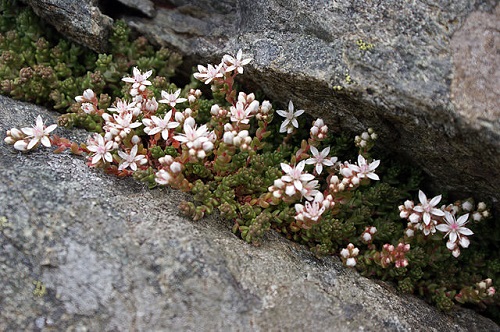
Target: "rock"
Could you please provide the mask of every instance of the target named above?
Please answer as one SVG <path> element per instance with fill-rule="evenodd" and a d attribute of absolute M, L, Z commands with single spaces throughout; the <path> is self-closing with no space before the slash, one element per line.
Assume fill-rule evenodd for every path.
<path fill-rule="evenodd" d="M 152 1 L 146 0 L 118 0 L 119 2 L 128 7 L 137 10 L 143 14 L 149 17 L 154 17 L 156 12 L 155 9 L 154 4 Z"/>
<path fill-rule="evenodd" d="M 23 0 L 32 7 L 36 14 L 41 17 L 56 28 L 59 32 L 71 39 L 97 52 L 104 52 L 107 48 L 108 37 L 110 33 L 113 21 L 110 17 L 103 15 L 97 5 L 98 0 L 82 0 L 78 1 L 66 0 Z"/>
<path fill-rule="evenodd" d="M 0 330 L 88 330 L 92 331 L 163 330 L 208 330 L 266 331 L 270 330 L 391 331 L 500 331 L 499 326 L 470 310 L 458 309 L 447 316 L 415 297 L 396 294 L 390 286 L 360 277 L 357 272 L 344 268 L 336 257 L 317 259 L 307 249 L 291 243 L 274 233 L 270 233 L 259 247 L 248 245 L 233 235 L 228 224 L 214 217 L 195 223 L 179 215 L 178 203 L 187 197 L 173 190 L 149 190 L 132 179 L 119 179 L 86 166 L 83 159 L 66 154 L 53 155 L 48 148 L 24 154 L 3 143 L 3 133 L 0 145 L 0 243 L 2 250 L 0 257 L 0 308 Z M 43 108 L 0 97 L 0 132 L 30 125 L 39 113 L 48 125 L 56 120 L 56 114 Z M 57 132 L 76 141 L 83 141 L 88 134 L 80 130 L 68 131 L 58 127 Z"/>
<path fill-rule="evenodd" d="M 218 62 L 224 53 L 234 54 L 240 48 L 254 59 L 245 74 L 246 80 L 254 82 L 283 109 L 291 98 L 296 106 L 324 119 L 331 125 L 358 133 L 372 126 L 379 134 L 379 144 L 420 166 L 432 177 L 435 191 L 450 191 L 462 199 L 471 193 L 482 199 L 492 200 L 500 212 L 500 71 L 497 65 L 500 61 L 500 4 L 496 1 L 479 0 L 435 1 L 409 1 L 394 0 L 379 2 L 364 1 L 250 0 L 245 1 L 177 0 L 169 2 L 176 8 L 158 7 L 155 19 L 126 16 L 128 23 L 157 43 L 174 47 L 187 56 L 188 66 Z"/>

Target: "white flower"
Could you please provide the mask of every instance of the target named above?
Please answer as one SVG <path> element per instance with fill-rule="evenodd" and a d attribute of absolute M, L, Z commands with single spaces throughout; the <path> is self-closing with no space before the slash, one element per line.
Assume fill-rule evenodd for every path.
<path fill-rule="evenodd" d="M 145 90 L 146 86 L 153 84 L 148 80 L 147 79 L 151 76 L 152 72 L 151 70 L 146 72 L 143 75 L 137 67 L 133 67 L 133 76 L 135 77 L 125 77 L 121 80 L 129 83 L 133 83 L 132 88 L 130 92 L 131 95 L 134 96 L 138 95 L 140 91 L 141 92 Z"/>
<path fill-rule="evenodd" d="M 129 134 L 130 133 L 132 129 L 136 128 L 142 125 L 140 122 L 133 121 L 133 115 L 130 113 L 122 113 L 121 115 L 115 114 L 113 114 L 113 118 L 115 122 L 116 123 L 111 123 L 107 122 L 107 124 L 121 131 L 123 131 L 127 134 Z"/>
<path fill-rule="evenodd" d="M 50 147 L 51 145 L 49 135 L 57 126 L 56 124 L 51 125 L 47 127 L 44 125 L 42 117 L 38 115 L 36 120 L 36 124 L 32 128 L 26 127 L 20 129 L 26 136 L 27 134 L 27 139 L 31 139 L 26 147 L 27 151 L 31 149 L 40 142 L 43 146 Z M 16 145 L 13 146 L 19 150 Z"/>
<path fill-rule="evenodd" d="M 144 132 L 149 135 L 154 135 L 160 132 L 164 140 L 167 140 L 169 136 L 169 130 L 178 127 L 179 123 L 174 121 L 170 121 L 172 116 L 172 111 L 167 112 L 163 118 L 152 116 L 151 119 L 144 118 L 142 121 L 145 126 Z"/>
<path fill-rule="evenodd" d="M 144 164 L 148 161 L 147 160 L 145 155 L 137 155 L 138 148 L 137 144 L 136 146 L 135 144 L 128 155 L 127 153 L 122 151 L 118 151 L 118 155 L 123 159 L 120 164 L 118 168 L 118 170 L 122 170 L 128 168 L 129 166 L 131 170 L 136 171 L 137 169 L 137 164 L 139 163 L 140 165 Z"/>
<path fill-rule="evenodd" d="M 470 242 L 466 236 L 469 236 L 474 234 L 471 230 L 463 226 L 468 223 L 469 214 L 464 215 L 456 219 L 454 215 L 453 215 L 447 211 L 444 212 L 445 217 L 444 220 L 447 223 L 439 224 L 435 228 L 442 232 L 447 232 L 443 237 L 449 236 L 449 242 L 454 243 L 458 240 L 462 247 L 467 248 Z M 465 235 L 465 237 L 462 236 Z"/>
<path fill-rule="evenodd" d="M 231 106 L 230 108 L 231 116 L 231 121 L 234 122 L 240 123 L 247 124 L 249 123 L 249 119 L 252 115 L 251 114 L 252 108 L 248 107 L 244 107 L 246 106 L 242 102 L 238 101 L 235 106 Z M 257 104 L 258 106 L 258 101 Z"/>
<path fill-rule="evenodd" d="M 330 151 L 330 147 L 323 149 L 321 153 L 319 153 L 317 148 L 311 145 L 310 149 L 313 156 L 313 157 L 306 160 L 306 164 L 315 164 L 315 169 L 317 174 L 320 175 L 323 169 L 323 165 L 328 166 L 333 166 L 334 162 L 333 163 L 332 159 L 327 158 Z"/>
<path fill-rule="evenodd" d="M 93 165 L 97 164 L 100 160 L 110 162 L 110 163 L 114 160 L 110 152 L 114 149 L 114 143 L 111 141 L 106 141 L 102 136 L 98 134 L 94 134 L 93 138 L 90 138 L 87 145 L 87 149 L 93 153 L 91 162 Z"/>
<path fill-rule="evenodd" d="M 159 100 L 159 103 L 165 103 L 171 106 L 171 107 L 175 107 L 177 103 L 181 103 L 187 101 L 187 99 L 185 98 L 179 98 L 180 92 L 181 94 L 181 89 L 178 89 L 176 92 L 172 93 L 168 93 L 165 91 L 161 91 L 161 97 L 162 95 L 163 99 Z"/>
<path fill-rule="evenodd" d="M 196 129 L 196 124 L 194 119 L 191 117 L 186 119 L 184 123 L 183 128 L 184 133 L 174 136 L 174 139 L 178 141 L 186 144 L 186 146 L 189 150 L 190 155 L 194 156 L 195 155 L 199 158 L 203 159 L 206 155 L 206 153 L 212 150 L 214 146 L 213 142 L 209 138 L 211 134 L 208 130 L 207 126 L 203 125 Z"/>
<path fill-rule="evenodd" d="M 304 113 L 304 110 L 299 110 L 295 112 L 294 111 L 294 106 L 291 100 L 289 102 L 288 111 L 280 110 L 275 111 L 281 116 L 286 118 L 285 119 L 281 125 L 280 128 L 280 133 L 286 132 L 290 134 L 291 133 L 293 132 L 293 127 L 298 128 L 298 122 L 296 118 Z"/>
<path fill-rule="evenodd" d="M 303 189 L 300 191 L 302 196 L 307 200 L 310 201 L 314 200 L 316 196 L 319 192 L 320 191 L 316 189 L 319 187 L 319 181 L 317 180 L 307 182 L 303 182 Z"/>
<path fill-rule="evenodd" d="M 362 155 L 358 155 L 358 163 L 357 165 L 351 164 L 347 167 L 358 174 L 355 175 L 359 178 L 362 178 L 367 177 L 373 180 L 379 180 L 379 179 L 378 175 L 374 173 L 374 170 L 379 166 L 380 162 L 380 160 L 375 160 L 371 163 L 369 164 L 368 165 L 366 160 Z"/>
<path fill-rule="evenodd" d="M 295 208 L 298 215 L 294 218 L 298 220 L 303 220 L 305 219 L 315 221 L 317 221 L 325 210 L 325 207 L 323 206 L 320 207 L 320 203 L 316 201 L 315 200 L 312 204 L 309 202 L 305 202 L 305 206 L 301 204 L 295 204 Z"/>
<path fill-rule="evenodd" d="M 222 78 L 223 77 L 222 68 L 223 64 L 222 63 L 218 65 L 214 67 L 214 66 L 210 64 L 209 63 L 207 67 L 201 66 L 203 65 L 198 65 L 198 72 L 194 73 L 194 77 L 199 80 L 208 84 L 214 80 L 218 78 Z"/>
<path fill-rule="evenodd" d="M 108 111 L 115 112 L 119 114 L 129 113 L 133 114 L 136 108 L 136 104 L 138 103 L 134 102 L 128 103 L 127 101 L 123 101 L 119 99 L 118 99 L 116 103 L 116 107 L 112 107 L 108 108 Z"/>
<path fill-rule="evenodd" d="M 421 204 L 414 207 L 413 210 L 423 214 L 423 220 L 425 225 L 429 225 L 431 219 L 431 215 L 438 216 L 445 216 L 445 212 L 439 209 L 435 208 L 440 201 L 442 197 L 441 195 L 435 197 L 430 200 L 428 200 L 425 194 L 419 189 L 419 199 Z"/>
<path fill-rule="evenodd" d="M 285 174 L 281 178 L 281 180 L 288 183 L 292 183 L 293 185 L 299 192 L 302 191 L 304 182 L 308 182 L 314 179 L 314 175 L 306 173 L 302 173 L 305 166 L 305 161 L 301 161 L 299 164 L 294 167 L 284 163 L 281 163 L 281 167 Z"/>
<path fill-rule="evenodd" d="M 243 66 L 246 65 L 252 61 L 254 59 L 250 58 L 242 59 L 242 50 L 240 49 L 237 53 L 236 57 L 230 56 L 232 55 L 227 55 L 227 54 L 223 56 L 223 61 L 228 67 L 226 68 L 226 72 L 229 72 L 235 70 L 240 74 L 244 73 L 243 72 Z"/>

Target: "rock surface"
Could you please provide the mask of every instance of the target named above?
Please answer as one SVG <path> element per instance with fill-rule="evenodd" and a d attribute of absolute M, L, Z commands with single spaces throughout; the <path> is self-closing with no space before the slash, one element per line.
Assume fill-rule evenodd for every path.
<path fill-rule="evenodd" d="M 84 45 L 97 52 L 102 52 L 107 49 L 108 37 L 110 33 L 113 21 L 109 16 L 102 14 L 97 5 L 98 0 L 83 0 L 79 1 L 67 0 L 23 0 L 32 7 L 36 14 L 54 26 L 60 33 L 77 42 Z"/>
<path fill-rule="evenodd" d="M 55 114 L 42 108 L 0 97 L 0 130 L 3 134 L 0 150 L 0 244 L 2 251 L 0 258 L 0 330 L 87 330 L 92 331 L 165 330 L 273 331 L 277 330 L 362 331 L 494 331 L 500 328 L 491 321 L 469 310 L 459 309 L 447 315 L 411 296 L 398 295 L 389 287 L 359 276 L 355 271 L 344 268 L 336 258 L 317 259 L 307 250 L 271 233 L 259 248 L 249 245 L 232 235 L 228 224 L 215 218 L 208 218 L 200 222 L 192 222 L 179 215 L 177 206 L 184 196 L 170 190 L 148 190 L 131 179 L 118 179 L 86 166 L 83 159 L 66 154 L 54 155 L 46 148 L 26 154 L 19 153 L 2 142 L 7 128 L 29 126 L 40 113 L 47 124 L 55 121 Z M 58 133 L 77 141 L 83 141 L 88 134 L 81 131 L 68 131 L 58 128 Z"/>
<path fill-rule="evenodd" d="M 234 53 L 241 48 L 255 59 L 246 71 L 246 79 L 255 83 L 282 108 L 292 99 L 296 106 L 325 119 L 329 124 L 358 133 L 371 126 L 380 134 L 379 144 L 422 166 L 431 177 L 436 191 L 452 191 L 460 198 L 473 194 L 481 199 L 492 200 L 500 213 L 500 84 L 500 5 L 497 0 L 416 1 L 390 0 L 381 2 L 342 0 L 335 1 L 283 0 L 156 0 L 156 17 L 125 16 L 127 22 L 156 43 L 176 48 L 186 56 L 187 68 L 199 63 L 218 62 L 224 53 Z M 34 4 L 48 0 L 29 0 L 40 15 L 45 16 L 50 12 Z M 151 0 L 136 1 L 136 7 L 151 8 Z M 83 0 L 82 7 L 92 5 L 93 0 Z M 67 21 L 72 22 L 72 15 L 81 17 L 68 11 Z M 99 43 L 106 42 L 103 34 Z M 114 18 L 120 14 L 113 11 Z"/>

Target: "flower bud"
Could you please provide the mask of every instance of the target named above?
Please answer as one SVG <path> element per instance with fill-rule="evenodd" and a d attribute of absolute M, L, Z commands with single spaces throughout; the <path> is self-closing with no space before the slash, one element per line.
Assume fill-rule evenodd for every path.
<path fill-rule="evenodd" d="M 235 144 L 233 142 L 234 136 L 232 132 L 230 131 L 228 131 L 224 133 L 223 138 L 224 143 L 231 145 Z"/>
<path fill-rule="evenodd" d="M 131 143 L 135 145 L 139 144 L 140 140 L 139 136 L 135 135 L 131 138 Z"/>
<path fill-rule="evenodd" d="M 272 107 L 271 103 L 267 100 L 264 100 L 261 105 L 261 111 L 263 114 L 267 114 L 271 109 Z"/>
<path fill-rule="evenodd" d="M 19 140 L 14 143 L 14 147 L 16 150 L 23 151 L 27 151 L 28 144 L 29 143 L 24 140 Z"/>
<path fill-rule="evenodd" d="M 183 122 L 185 118 L 184 114 L 183 114 L 180 112 L 176 112 L 175 115 L 175 120 L 180 123 L 182 123 Z"/>
<path fill-rule="evenodd" d="M 11 145 L 15 144 L 16 140 L 15 140 L 10 136 L 8 136 L 4 138 L 4 142 L 7 144 Z"/>
<path fill-rule="evenodd" d="M 179 162 L 175 161 L 170 165 L 170 170 L 174 173 L 180 173 L 182 169 L 182 165 Z"/>

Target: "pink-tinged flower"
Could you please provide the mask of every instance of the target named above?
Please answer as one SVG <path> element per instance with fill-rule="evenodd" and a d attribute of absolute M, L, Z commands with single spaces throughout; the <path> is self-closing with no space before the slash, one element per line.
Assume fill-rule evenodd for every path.
<path fill-rule="evenodd" d="M 170 183 L 171 182 L 173 178 L 171 174 L 169 174 L 166 170 L 160 169 L 155 175 L 155 180 L 158 184 L 162 185 L 166 185 Z"/>
<path fill-rule="evenodd" d="M 27 150 L 31 150 L 34 146 L 38 144 L 39 142 L 46 147 L 50 147 L 51 145 L 49 137 L 50 133 L 57 127 L 56 123 L 47 127 L 44 125 L 42 117 L 39 114 L 36 120 L 36 124 L 31 128 L 27 127 L 20 129 L 27 137 L 25 138 L 29 139 L 29 143 L 26 147 Z"/>
<path fill-rule="evenodd" d="M 302 172 L 305 166 L 305 161 L 301 161 L 299 164 L 294 167 L 284 163 L 281 163 L 281 167 L 285 174 L 281 178 L 282 182 L 290 183 L 300 192 L 302 191 L 304 182 L 308 182 L 314 179 L 314 175 Z"/>
<path fill-rule="evenodd" d="M 415 206 L 413 209 L 415 211 L 422 214 L 425 225 L 429 225 L 431 221 L 431 216 L 435 216 L 440 217 L 445 216 L 445 212 L 435 207 L 438 205 L 442 197 L 441 195 L 435 197 L 430 200 L 428 200 L 425 194 L 419 189 L 419 195 L 420 205 Z"/>
<path fill-rule="evenodd" d="M 142 123 L 134 121 L 133 120 L 133 115 L 131 113 L 127 113 L 120 115 L 116 114 L 112 115 L 115 121 L 115 126 L 118 130 L 123 131 L 125 131 L 127 134 L 131 132 L 131 130 L 138 127 L 142 125 Z"/>
<path fill-rule="evenodd" d="M 249 118 L 253 117 L 252 116 L 251 111 L 252 113 L 253 108 L 249 107 L 244 107 L 246 106 L 242 103 L 244 102 L 237 101 L 236 106 L 232 106 L 230 107 L 231 117 L 231 121 L 234 122 L 246 124 L 250 123 L 249 122 Z M 258 101 L 257 103 L 257 108 L 258 106 Z"/>
<path fill-rule="evenodd" d="M 80 108 L 85 112 L 83 113 L 90 114 L 96 114 L 97 112 L 97 108 L 94 104 L 87 102 L 83 102 Z"/>
<path fill-rule="evenodd" d="M 152 99 L 149 99 L 145 101 L 144 107 L 146 111 L 152 113 L 156 113 L 157 110 L 159 105 L 155 98 L 156 97 L 152 97 Z"/>
<path fill-rule="evenodd" d="M 94 137 L 89 138 L 87 146 L 88 150 L 94 153 L 92 156 L 91 165 L 95 165 L 101 160 L 104 162 L 112 162 L 113 158 L 110 151 L 114 150 L 115 146 L 113 141 L 107 141 L 99 134 L 94 134 Z"/>
<path fill-rule="evenodd" d="M 286 132 L 289 134 L 293 132 L 293 127 L 298 128 L 298 124 L 297 117 L 303 114 L 305 110 L 299 110 L 294 112 L 294 106 L 291 100 L 290 99 L 288 107 L 288 111 L 283 110 L 279 110 L 275 111 L 281 116 L 286 118 L 285 119 L 281 125 L 280 128 L 280 133 L 282 133 Z"/>
<path fill-rule="evenodd" d="M 187 99 L 185 98 L 179 98 L 180 92 L 181 94 L 181 89 L 179 89 L 173 93 L 168 93 L 165 91 L 161 91 L 161 95 L 163 99 L 159 100 L 159 103 L 163 103 L 167 104 L 172 107 L 175 107 L 177 103 L 181 103 L 187 101 Z"/>
<path fill-rule="evenodd" d="M 141 165 L 146 164 L 147 160 L 145 155 L 137 155 L 138 150 L 138 146 L 134 145 L 130 152 L 131 153 L 127 153 L 119 150 L 118 155 L 123 159 L 120 164 L 118 168 L 118 170 L 123 170 L 129 167 L 132 171 L 136 171 L 137 169 L 137 164 Z"/>
<path fill-rule="evenodd" d="M 115 107 L 111 107 L 107 109 L 109 110 L 107 111 L 116 112 L 120 115 L 126 113 L 132 113 L 130 114 L 136 113 L 137 105 L 136 107 L 137 102 L 132 102 L 128 103 L 127 101 L 118 99 L 116 103 Z"/>
<path fill-rule="evenodd" d="M 320 153 L 316 147 L 312 146 L 310 148 L 313 157 L 306 160 L 306 164 L 314 164 L 315 166 L 316 174 L 320 175 L 323 169 L 323 165 L 329 167 L 329 166 L 333 166 L 334 164 L 333 160 L 331 158 L 327 158 L 330 151 L 330 147 L 328 147 L 324 149 Z"/>
<path fill-rule="evenodd" d="M 469 236 L 474 234 L 471 230 L 463 226 L 468 223 L 469 214 L 464 215 L 456 219 L 454 215 L 446 211 L 444 213 L 445 217 L 444 218 L 445 223 L 440 224 L 434 227 L 445 234 L 444 237 L 449 236 L 449 241 L 456 244 L 457 240 L 463 248 L 467 248 L 470 242 L 466 236 Z"/>
<path fill-rule="evenodd" d="M 131 96 L 135 96 L 142 92 L 147 88 L 145 87 L 153 84 L 147 79 L 151 76 L 152 72 L 151 70 L 144 73 L 141 73 L 139 69 L 135 66 L 133 69 L 133 77 L 126 77 L 122 78 L 122 81 L 124 81 L 128 83 L 132 83 L 132 88 L 130 92 Z"/>
<path fill-rule="evenodd" d="M 172 111 L 168 111 L 163 118 L 152 116 L 151 119 L 144 118 L 142 121 L 145 126 L 144 132 L 149 135 L 154 135 L 160 132 L 164 140 L 167 140 L 169 136 L 169 130 L 178 127 L 179 123 L 171 120 L 172 115 Z"/>
<path fill-rule="evenodd" d="M 196 156 L 199 158 L 204 158 L 207 152 L 211 151 L 213 148 L 213 143 L 210 139 L 211 134 L 208 130 L 207 126 L 203 125 L 196 129 L 196 124 L 194 119 L 191 117 L 185 120 L 183 127 L 184 132 L 179 135 L 174 136 L 173 138 L 182 143 L 184 143 L 189 150 L 189 154 L 192 156 Z"/>
<path fill-rule="evenodd" d="M 313 203 L 307 202 L 306 201 L 305 206 L 301 204 L 295 204 L 295 207 L 297 214 L 295 217 L 296 220 L 300 220 L 302 221 L 306 220 L 310 220 L 315 222 L 319 220 L 320 216 L 322 215 L 325 210 L 325 207 L 321 206 L 320 208 L 320 203 L 316 201 L 312 202 Z"/>
<path fill-rule="evenodd" d="M 317 180 L 314 180 L 310 181 L 301 183 L 303 184 L 303 188 L 300 192 L 301 194 L 306 200 L 311 201 L 315 199 L 316 195 L 320 193 L 318 189 L 319 185 L 319 181 Z"/>
<path fill-rule="evenodd" d="M 310 135 L 313 140 L 323 141 L 327 136 L 328 128 L 324 123 L 324 121 L 320 118 L 319 118 L 313 122 L 313 125 L 310 130 Z"/>
<path fill-rule="evenodd" d="M 198 72 L 194 73 L 194 77 L 199 80 L 203 82 L 205 82 L 205 84 L 209 84 L 214 80 L 216 80 L 223 77 L 222 68 L 223 64 L 222 63 L 214 67 L 214 66 L 210 64 L 209 63 L 207 67 L 201 66 L 203 65 L 198 65 Z"/>
<path fill-rule="evenodd" d="M 368 164 L 366 160 L 362 155 L 358 155 L 358 163 L 357 165 L 353 164 L 349 164 L 348 168 L 352 170 L 352 171 L 357 173 L 356 176 L 361 179 L 366 177 L 371 179 L 374 180 L 379 180 L 379 179 L 378 175 L 374 173 L 374 170 L 379 166 L 380 162 L 380 160 L 375 160 L 369 164 Z"/>
<path fill-rule="evenodd" d="M 242 50 L 240 49 L 237 53 L 236 57 L 230 56 L 232 55 L 227 55 L 227 54 L 223 56 L 223 62 L 227 65 L 226 72 L 230 72 L 234 70 L 235 70 L 240 74 L 244 73 L 243 72 L 243 66 L 247 65 L 248 64 L 253 60 L 252 58 L 248 58 L 242 59 Z"/>

